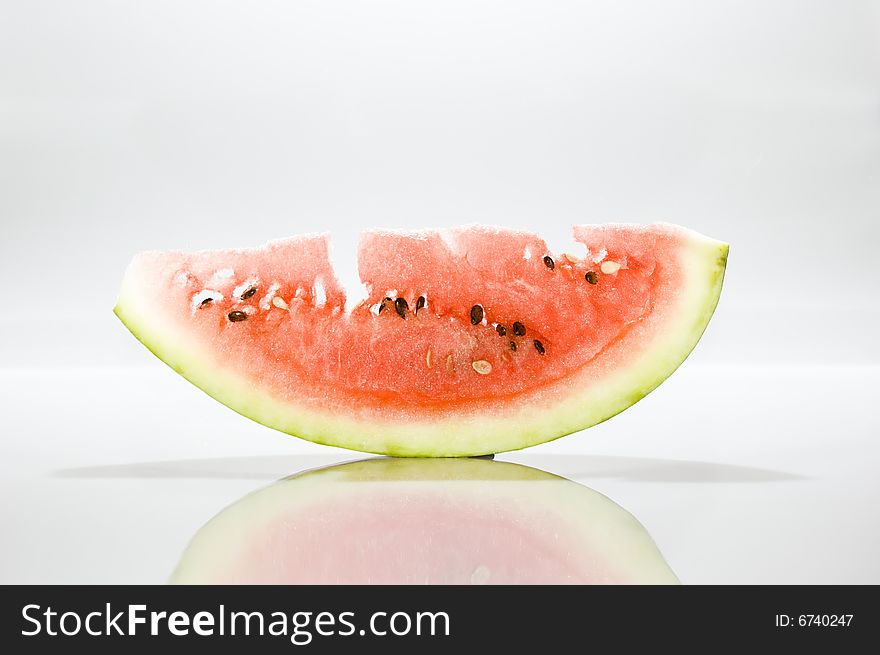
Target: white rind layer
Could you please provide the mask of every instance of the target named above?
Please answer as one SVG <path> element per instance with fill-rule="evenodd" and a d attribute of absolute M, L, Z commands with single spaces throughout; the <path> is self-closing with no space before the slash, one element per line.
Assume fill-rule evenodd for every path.
<path fill-rule="evenodd" d="M 596 369 L 589 367 L 533 394 L 523 394 L 521 403 L 494 406 L 490 401 L 482 411 L 421 418 L 416 416 L 406 421 L 377 419 L 376 415 L 351 407 L 329 412 L 277 398 L 232 370 L 218 368 L 204 345 L 189 338 L 147 300 L 154 294 L 149 275 L 140 271 L 137 258 L 127 270 L 114 312 L 140 341 L 163 361 L 195 385 L 235 411 L 262 424 L 309 441 L 366 452 L 398 456 L 433 457 L 475 456 L 520 449 L 552 440 L 603 422 L 632 405 L 658 386 L 682 363 L 702 336 L 720 297 L 729 246 L 689 230 L 674 228 L 682 235 L 678 255 L 681 277 L 674 305 L 664 307 L 661 324 L 654 322 L 630 357 L 597 379 Z"/>

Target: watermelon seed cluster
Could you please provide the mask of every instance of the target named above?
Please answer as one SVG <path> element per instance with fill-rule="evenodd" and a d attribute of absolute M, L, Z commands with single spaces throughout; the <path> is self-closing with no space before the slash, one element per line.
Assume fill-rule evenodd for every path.
<path fill-rule="evenodd" d="M 389 304 L 393 306 L 398 317 L 405 319 L 410 307 L 407 300 L 401 297 L 393 299 L 387 295 L 381 302 L 377 313 L 381 313 Z M 205 290 L 196 296 L 194 307 L 200 309 L 210 306 L 214 302 L 216 293 Z M 247 283 L 236 289 L 238 298 L 243 301 L 253 298 L 259 292 L 256 285 Z M 470 323 L 475 326 L 484 323 L 485 311 L 482 305 L 476 304 L 470 308 Z M 482 375 L 488 375 L 492 370 L 491 363 L 483 359 L 471 362 L 473 370 Z M 235 323 L 248 320 L 250 314 L 240 310 L 233 310 L 227 314 L 228 321 Z M 527 330 L 523 323 L 516 320 L 511 327 L 513 335 L 517 337 L 525 337 Z M 270 289 L 271 304 L 281 309 L 289 309 L 288 303 L 281 298 L 271 293 L 274 289 Z M 604 262 L 601 267 L 602 272 L 615 273 L 621 266 L 614 262 Z M 418 296 L 415 307 L 415 315 L 427 305 L 426 296 Z M 588 283 L 595 285 L 598 281 L 598 274 L 594 271 L 590 271 L 584 276 Z M 546 351 L 541 340 L 533 339 L 533 346 L 540 355 L 544 355 Z M 555 270 L 555 261 L 547 254 L 542 260 L 549 270 Z M 508 331 L 504 324 L 494 324 L 494 328 L 499 336 L 506 336 Z M 432 368 L 432 352 L 430 347 L 426 354 L 426 366 Z M 518 344 L 513 340 L 508 340 L 508 349 L 515 353 L 518 349 Z M 446 369 L 451 372 L 454 367 L 451 353 L 446 360 Z M 239 292 L 243 286 L 244 290 Z"/>
<path fill-rule="evenodd" d="M 390 303 L 394 308 L 395 312 L 400 318 L 405 319 L 409 308 L 407 300 L 401 297 L 393 298 L 385 296 L 378 307 L 379 315 Z M 223 297 L 215 292 L 204 290 L 194 298 L 193 309 L 204 309 L 213 304 L 215 300 Z M 470 308 L 470 323 L 475 326 L 484 323 L 485 311 L 482 305 L 476 304 Z M 249 300 L 257 294 L 259 288 L 255 285 L 247 282 L 236 290 L 245 289 L 237 294 L 240 300 Z M 622 267 L 618 262 L 607 260 L 600 264 L 600 271 L 604 274 L 616 274 Z M 477 360 L 471 363 L 473 368 L 478 374 L 487 375 L 492 371 L 492 366 L 487 360 Z M 249 318 L 249 314 L 240 310 L 233 310 L 227 314 L 228 320 L 233 323 L 245 321 Z M 523 323 L 516 320 L 511 327 L 514 337 L 525 337 L 527 330 Z M 587 283 L 595 286 L 599 281 L 599 275 L 594 269 L 585 273 L 584 277 Z M 281 309 L 289 309 L 288 303 L 281 298 L 273 295 L 271 304 Z M 426 296 L 418 296 L 415 306 L 415 315 L 427 305 Z M 550 255 L 546 255 L 541 259 L 548 270 L 555 271 L 555 262 Z M 532 342 L 535 349 L 540 355 L 544 355 L 546 351 L 544 344 L 535 338 Z M 509 332 L 504 324 L 494 324 L 494 328 L 498 335 L 504 337 Z M 516 341 L 508 340 L 508 349 L 514 353 L 519 349 Z M 427 368 L 432 368 L 432 352 L 429 347 L 426 356 Z M 445 366 L 450 372 L 453 368 L 452 355 L 448 355 Z M 568 261 L 576 263 L 576 258 L 566 254 Z"/>
<path fill-rule="evenodd" d="M 409 309 L 408 301 L 401 297 L 394 299 L 386 295 L 381 302 L 377 311 L 379 315 L 389 304 L 393 305 L 398 316 L 404 320 Z M 485 316 L 485 311 L 482 305 L 476 304 L 471 307 L 469 314 L 471 324 L 476 326 L 484 322 Z M 477 360 L 471 363 L 474 370 L 481 374 L 485 375 L 491 372 L 492 368 L 491 364 L 485 360 Z M 519 321 L 515 321 L 511 327 L 513 335 L 517 337 L 524 337 L 527 332 L 525 325 Z M 546 354 L 546 348 L 540 340 L 534 339 L 532 343 L 536 351 L 541 355 Z M 426 296 L 419 296 L 416 302 L 415 314 L 426 306 Z M 499 336 L 507 336 L 507 327 L 502 324 L 494 324 L 494 328 Z M 598 280 L 598 276 L 595 272 L 591 271 L 586 274 L 587 281 L 594 285 Z M 430 348 L 426 352 L 425 362 L 428 368 L 432 368 L 432 352 Z M 552 271 L 555 267 L 555 263 L 549 255 L 544 257 L 544 263 Z M 512 340 L 508 340 L 508 349 L 515 353 L 518 349 L 518 344 Z M 447 370 L 452 371 L 452 355 L 447 357 L 446 366 Z"/>

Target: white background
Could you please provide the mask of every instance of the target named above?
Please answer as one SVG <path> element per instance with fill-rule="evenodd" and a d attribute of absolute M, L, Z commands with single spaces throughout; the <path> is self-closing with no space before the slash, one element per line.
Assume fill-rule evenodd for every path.
<path fill-rule="evenodd" d="M 6 284 L 0 332 L 1 485 L 6 498 L 0 581 L 163 581 L 197 525 L 249 490 L 311 463 L 344 460 L 348 454 L 292 440 L 239 417 L 175 377 L 133 340 L 110 312 L 125 265 L 138 249 L 247 246 L 305 231 L 331 230 L 338 274 L 353 285 L 357 232 L 367 227 L 426 227 L 481 221 L 538 231 L 562 250 L 574 222 L 668 220 L 731 243 L 728 273 L 719 309 L 701 345 L 677 374 L 637 407 L 591 431 L 511 457 L 576 479 L 609 495 L 644 522 L 684 582 L 880 582 L 877 463 L 880 453 L 876 402 L 880 379 L 876 253 L 880 239 L 880 4 L 869 2 L 65 2 L 0 2 L 0 277 Z"/>

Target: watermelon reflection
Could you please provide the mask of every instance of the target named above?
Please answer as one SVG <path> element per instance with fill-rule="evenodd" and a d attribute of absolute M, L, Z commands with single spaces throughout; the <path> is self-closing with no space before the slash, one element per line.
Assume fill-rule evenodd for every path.
<path fill-rule="evenodd" d="M 279 481 L 242 499 L 222 511 L 198 531 L 187 548 L 171 579 L 173 583 L 260 583 L 303 584 L 348 583 L 385 584 L 678 583 L 648 533 L 634 517 L 606 497 L 582 485 L 531 467 L 482 459 L 407 459 L 375 458 L 307 472 Z"/>

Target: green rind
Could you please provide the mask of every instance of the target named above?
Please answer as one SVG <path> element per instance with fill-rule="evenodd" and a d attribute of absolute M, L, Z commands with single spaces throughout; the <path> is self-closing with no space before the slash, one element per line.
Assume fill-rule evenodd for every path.
<path fill-rule="evenodd" d="M 210 365 L 212 355 L 168 325 L 140 298 L 149 297 L 147 289 L 138 289 L 138 276 L 129 269 L 113 311 L 139 341 L 155 355 L 196 386 L 240 414 L 269 427 L 320 444 L 401 457 L 451 457 L 474 456 L 516 450 L 550 441 L 598 424 L 630 407 L 657 387 L 686 359 L 701 337 L 715 309 L 721 293 L 729 246 L 687 230 L 679 255 L 683 273 L 683 286 L 679 301 L 663 330 L 654 335 L 650 344 L 629 363 L 603 378 L 600 385 L 588 372 L 567 378 L 551 402 L 541 401 L 537 408 L 526 396 L 520 407 L 500 415 L 496 412 L 472 413 L 422 421 L 394 422 L 360 418 L 353 407 L 351 416 L 321 411 L 277 399 L 233 372 Z"/>

